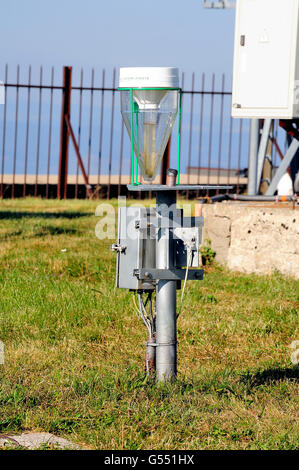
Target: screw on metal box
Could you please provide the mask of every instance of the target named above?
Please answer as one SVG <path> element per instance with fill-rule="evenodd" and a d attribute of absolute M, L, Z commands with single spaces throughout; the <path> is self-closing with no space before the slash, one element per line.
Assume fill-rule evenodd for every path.
<path fill-rule="evenodd" d="M 132 176 L 132 184 L 127 186 L 129 191 L 156 191 L 156 208 L 120 207 L 118 217 L 118 242 L 112 248 L 117 254 L 116 286 L 134 291 L 134 305 L 148 332 L 148 340 L 146 344 L 146 370 L 148 374 L 155 372 L 157 381 L 173 380 L 177 372 L 177 317 L 176 292 L 184 281 L 182 298 L 187 280 L 202 280 L 203 272 L 199 267 L 199 250 L 203 221 L 202 217 L 184 217 L 183 211 L 176 206 L 178 190 L 224 189 L 220 186 L 186 185 L 179 185 L 180 157 L 181 92 L 179 87 L 178 68 L 169 68 L 153 67 L 151 68 L 121 68 L 119 88 L 121 95 L 121 113 L 131 140 Z M 142 184 L 138 181 L 138 164 L 144 181 L 153 182 L 160 165 L 162 156 L 178 113 L 179 118 L 178 129 L 178 150 L 177 169 L 168 169 L 167 174 L 166 185 Z"/>

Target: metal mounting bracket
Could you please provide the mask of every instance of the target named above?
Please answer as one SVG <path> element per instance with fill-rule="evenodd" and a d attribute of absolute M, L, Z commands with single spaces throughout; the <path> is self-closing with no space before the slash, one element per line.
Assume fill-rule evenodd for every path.
<path fill-rule="evenodd" d="M 133 273 L 139 280 L 161 280 L 180 281 L 185 279 L 186 273 L 186 269 L 156 269 L 150 268 L 152 269 L 141 268 L 143 269 L 135 269 Z M 195 269 L 189 269 L 187 279 L 190 280 L 203 280 L 204 271 L 200 269 L 201 270 Z"/>
<path fill-rule="evenodd" d="M 125 252 L 127 247 L 123 245 L 117 244 L 114 244 L 110 245 L 111 252 L 112 251 L 114 251 L 119 253 L 123 253 Z"/>

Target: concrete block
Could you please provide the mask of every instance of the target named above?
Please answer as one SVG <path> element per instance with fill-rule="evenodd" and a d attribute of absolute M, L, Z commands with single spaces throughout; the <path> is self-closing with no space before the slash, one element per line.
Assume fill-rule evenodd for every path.
<path fill-rule="evenodd" d="M 227 266 L 231 269 L 249 273 L 266 274 L 276 271 L 299 279 L 299 211 L 289 207 L 271 207 L 257 206 L 234 203 L 220 203 L 212 205 L 206 205 L 203 210 L 204 220 L 204 235 L 203 240 L 207 238 L 211 240 L 211 246 L 216 252 L 216 261 Z"/>

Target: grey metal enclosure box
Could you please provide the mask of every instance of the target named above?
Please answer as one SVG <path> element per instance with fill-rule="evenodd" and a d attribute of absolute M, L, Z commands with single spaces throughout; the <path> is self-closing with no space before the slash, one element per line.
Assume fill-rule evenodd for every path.
<path fill-rule="evenodd" d="M 202 217 L 183 217 L 183 209 L 176 209 L 173 221 L 167 217 L 162 217 L 158 215 L 155 208 L 129 207 L 120 207 L 118 214 L 118 239 L 116 245 L 112 245 L 112 249 L 117 252 L 116 281 L 116 287 L 135 290 L 151 290 L 155 289 L 156 283 L 156 279 L 144 279 L 140 274 L 147 270 L 156 270 L 156 262 L 157 236 L 158 230 L 164 227 L 171 228 L 170 233 L 172 238 L 170 258 L 173 262 L 173 268 L 180 270 L 183 276 L 184 272 L 181 268 L 186 267 L 189 262 L 189 268 L 195 268 L 199 267 L 199 247 L 201 243 L 203 219 Z M 187 244 L 192 245 L 191 259 L 188 262 Z"/>
<path fill-rule="evenodd" d="M 117 263 L 116 286 L 120 288 L 133 289 L 153 289 L 154 286 L 138 279 L 134 274 L 134 270 L 146 267 L 155 267 L 155 234 L 150 232 L 151 228 L 146 228 L 141 231 L 138 223 L 143 219 L 147 219 L 153 210 L 137 207 L 120 207 L 118 214 L 118 245 L 125 248 L 123 251 L 118 251 L 117 256 Z"/>

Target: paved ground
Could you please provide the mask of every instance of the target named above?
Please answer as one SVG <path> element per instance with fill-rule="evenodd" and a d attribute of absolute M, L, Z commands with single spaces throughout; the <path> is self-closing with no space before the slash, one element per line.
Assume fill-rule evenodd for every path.
<path fill-rule="evenodd" d="M 17 447 L 23 447 L 27 449 L 43 449 L 47 448 L 60 449 L 80 449 L 80 447 L 65 439 L 60 437 L 54 436 L 53 434 L 42 432 L 38 433 L 26 433 L 19 435 L 8 435 L 0 434 L 0 448 L 10 447 L 8 448 Z"/>

